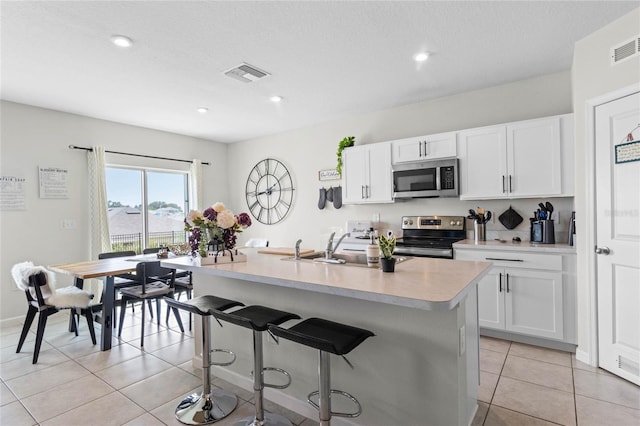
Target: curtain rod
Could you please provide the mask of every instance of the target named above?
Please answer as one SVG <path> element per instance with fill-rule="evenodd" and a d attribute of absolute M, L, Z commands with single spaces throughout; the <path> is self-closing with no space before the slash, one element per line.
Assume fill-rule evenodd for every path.
<path fill-rule="evenodd" d="M 106 153 L 125 155 L 139 157 L 165 160 L 192 163 L 192 161 L 165 157 L 154 156 L 139 154 L 105 150 Z M 93 148 L 82 147 L 73 145 L 69 145 L 69 149 L 76 149 L 88 151 L 93 151 Z M 210 165 L 210 162 L 201 162 L 202 165 Z"/>

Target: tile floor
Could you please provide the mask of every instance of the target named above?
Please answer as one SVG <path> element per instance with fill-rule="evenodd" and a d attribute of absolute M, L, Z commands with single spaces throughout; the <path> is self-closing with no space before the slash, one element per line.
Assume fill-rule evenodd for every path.
<path fill-rule="evenodd" d="M 148 323 L 145 328 L 145 350 L 139 348 L 140 318 L 128 313 L 121 340 L 114 338 L 112 351 L 100 352 L 99 345 L 91 345 L 85 323 L 81 325 L 79 338 L 67 331 L 67 314 L 59 313 L 49 319 L 38 365 L 31 364 L 35 332 L 30 333 L 21 354 L 14 353 L 22 324 L 3 324 L 0 330 L 0 424 L 9 426 L 34 425 L 180 425 L 172 416 L 176 405 L 183 396 L 201 387 L 200 371 L 191 366 L 193 339 L 191 332 L 179 333 L 175 325 L 169 328 Z M 479 409 L 472 425 L 597 425 L 640 426 L 640 388 L 606 372 L 581 363 L 570 354 L 501 340 L 482 337 L 481 342 L 481 385 L 479 391 Z M 252 393 L 215 378 L 213 385 L 232 390 L 240 397 L 236 412 L 216 425 L 233 425 L 236 421 L 253 413 Z M 295 425 L 310 426 L 318 423 L 267 402 L 267 409 L 285 415 Z"/>

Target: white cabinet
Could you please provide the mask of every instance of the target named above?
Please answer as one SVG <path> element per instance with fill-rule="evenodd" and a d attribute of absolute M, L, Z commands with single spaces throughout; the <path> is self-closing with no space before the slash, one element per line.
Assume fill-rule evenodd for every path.
<path fill-rule="evenodd" d="M 456 138 L 456 132 L 448 132 L 439 134 L 396 140 L 392 142 L 392 164 L 407 162 L 454 157 L 457 155 Z"/>
<path fill-rule="evenodd" d="M 343 173 L 342 177 L 343 197 L 343 203 L 348 204 L 373 203 L 382 203 L 393 202 L 392 193 L 391 150 L 391 142 L 383 142 L 374 144 L 357 146 L 348 148 L 343 151 Z"/>
<path fill-rule="evenodd" d="M 460 131 L 457 137 L 461 187 L 460 199 L 529 198 L 568 196 L 573 195 L 573 159 L 574 155 L 573 114 L 564 115 Z"/>
<path fill-rule="evenodd" d="M 478 300 L 479 322 L 481 327 L 559 340 L 564 340 L 566 336 L 564 320 L 565 301 L 563 283 L 562 256 L 555 254 L 539 254 L 462 250 L 456 250 L 455 258 L 459 260 L 475 260 L 492 261 L 494 265 L 490 272 L 478 284 Z"/>

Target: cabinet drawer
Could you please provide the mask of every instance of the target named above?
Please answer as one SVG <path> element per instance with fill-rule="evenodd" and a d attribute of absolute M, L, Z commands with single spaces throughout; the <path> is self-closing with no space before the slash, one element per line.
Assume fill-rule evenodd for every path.
<path fill-rule="evenodd" d="M 544 254 L 496 251 L 480 250 L 471 250 L 457 249 L 455 252 L 455 259 L 460 260 L 487 261 L 492 261 L 495 266 L 517 268 L 555 270 L 562 271 L 562 256 L 557 254 Z"/>

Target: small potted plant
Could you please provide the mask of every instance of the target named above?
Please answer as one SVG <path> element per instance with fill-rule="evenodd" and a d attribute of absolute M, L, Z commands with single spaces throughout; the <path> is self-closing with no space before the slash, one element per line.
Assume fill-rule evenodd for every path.
<path fill-rule="evenodd" d="M 382 256 L 380 260 L 383 272 L 394 272 L 395 268 L 396 259 L 393 257 L 393 253 L 396 246 L 396 240 L 395 236 L 391 235 L 390 236 L 380 235 L 378 240 L 378 244 L 380 248 L 381 256 Z"/>

